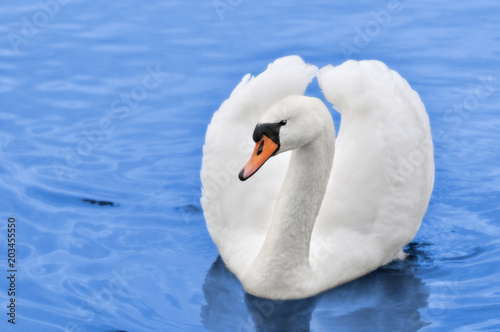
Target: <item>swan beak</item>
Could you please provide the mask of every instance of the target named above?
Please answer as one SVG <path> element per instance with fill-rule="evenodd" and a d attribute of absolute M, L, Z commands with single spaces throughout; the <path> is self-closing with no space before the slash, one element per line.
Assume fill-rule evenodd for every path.
<path fill-rule="evenodd" d="M 239 178 L 242 182 L 246 180 L 259 170 L 262 165 L 272 156 L 278 151 L 279 145 L 265 135 L 263 135 L 261 141 L 257 142 L 251 157 L 247 163 L 241 170 L 239 174 Z"/>

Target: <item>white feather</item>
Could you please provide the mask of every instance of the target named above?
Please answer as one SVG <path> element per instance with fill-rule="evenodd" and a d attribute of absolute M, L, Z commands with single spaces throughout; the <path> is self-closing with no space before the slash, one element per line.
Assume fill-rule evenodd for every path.
<path fill-rule="evenodd" d="M 307 297 L 359 277 L 397 258 L 405 258 L 401 248 L 415 237 L 428 204 L 433 185 L 434 175 L 433 151 L 428 116 L 418 95 L 403 78 L 379 61 L 349 61 L 337 67 L 328 66 L 318 71 L 316 67 L 306 64 L 297 55 L 276 60 L 266 71 L 256 77 L 246 76 L 215 114 L 207 130 L 201 174 L 203 189 L 202 202 L 208 229 L 226 265 L 242 282 L 244 288 L 255 295 L 283 299 Z M 237 174 L 249 157 L 253 148 L 252 134 L 255 126 L 271 106 L 279 102 L 289 108 L 298 107 L 301 99 L 282 99 L 288 96 L 304 94 L 307 86 L 316 75 L 324 95 L 342 115 L 341 126 L 335 144 L 335 155 L 324 197 L 312 231 L 309 252 L 308 272 L 286 271 L 297 277 L 287 279 L 280 267 L 287 265 L 275 260 L 262 260 L 263 253 L 257 258 L 270 229 L 274 209 L 283 183 L 290 158 L 290 151 L 271 158 L 250 180 L 241 183 Z M 262 261 L 272 261 L 274 265 L 263 270 Z M 290 258 L 290 254 L 282 256 L 277 252 L 274 256 Z M 312 129 L 304 124 L 304 131 Z M 273 116 L 271 109 L 266 117 Z M 267 249 L 266 256 L 273 256 Z"/>

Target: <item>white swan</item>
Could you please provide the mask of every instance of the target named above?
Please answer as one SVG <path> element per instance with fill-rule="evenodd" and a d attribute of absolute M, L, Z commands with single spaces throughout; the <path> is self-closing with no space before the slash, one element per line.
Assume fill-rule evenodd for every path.
<path fill-rule="evenodd" d="M 433 150 L 428 116 L 418 95 L 403 78 L 379 61 L 348 61 L 338 67 L 328 66 L 320 70 L 304 62 L 297 55 L 276 60 L 266 71 L 256 77 L 246 76 L 215 114 L 207 130 L 201 174 L 203 188 L 201 200 L 208 229 L 228 269 L 236 275 L 249 294 L 272 299 L 293 299 L 311 296 L 359 277 L 395 259 L 404 259 L 403 247 L 416 235 L 428 205 L 434 181 Z M 325 96 L 342 115 L 340 130 L 336 140 L 332 117 L 320 99 L 303 96 L 307 86 L 316 75 Z M 250 155 L 250 161 L 241 169 Z"/>

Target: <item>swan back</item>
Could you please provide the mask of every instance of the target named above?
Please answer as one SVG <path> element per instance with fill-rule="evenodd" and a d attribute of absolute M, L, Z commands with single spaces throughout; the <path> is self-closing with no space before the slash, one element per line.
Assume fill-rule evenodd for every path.
<path fill-rule="evenodd" d="M 284 177 L 290 154 L 284 154 L 274 157 L 250 180 L 243 183 L 238 179 L 238 172 L 248 158 L 254 146 L 252 135 L 256 124 L 269 107 L 285 97 L 293 95 L 303 95 L 308 85 L 317 74 L 317 67 L 307 64 L 298 56 L 290 56 L 276 60 L 266 70 L 255 78 L 247 74 L 214 115 L 206 133 L 201 175 L 202 185 L 202 196 L 201 201 L 209 232 L 228 268 L 240 278 L 257 254 L 263 242 L 270 222 L 274 206 Z"/>
<path fill-rule="evenodd" d="M 322 68 L 318 77 L 319 84 L 325 96 L 341 114 L 341 125 L 335 144 L 336 152 L 326 194 L 312 236 L 310 257 L 311 263 L 316 268 L 320 283 L 327 283 L 326 278 L 337 279 L 338 284 L 351 280 L 395 259 L 405 257 L 400 249 L 414 238 L 428 205 L 434 181 L 434 167 L 432 141 L 428 116 L 418 95 L 401 76 L 378 61 L 350 61 L 336 67 L 330 66 Z"/>

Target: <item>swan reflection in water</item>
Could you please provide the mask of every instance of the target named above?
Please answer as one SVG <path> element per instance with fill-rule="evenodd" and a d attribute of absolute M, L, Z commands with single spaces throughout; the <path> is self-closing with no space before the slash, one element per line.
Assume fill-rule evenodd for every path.
<path fill-rule="evenodd" d="M 422 249 L 425 244 L 411 243 L 407 249 L 409 256 L 405 261 L 394 262 L 354 281 L 307 299 L 279 301 L 264 299 L 244 293 L 238 280 L 226 267 L 219 256 L 208 271 L 203 288 L 206 304 L 202 307 L 201 318 L 203 324 L 208 330 L 221 331 L 338 331 L 416 331 L 427 325 L 420 315 L 419 310 L 426 307 L 430 291 L 420 278 L 415 277 L 415 271 L 431 268 L 431 260 Z"/>

